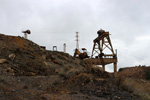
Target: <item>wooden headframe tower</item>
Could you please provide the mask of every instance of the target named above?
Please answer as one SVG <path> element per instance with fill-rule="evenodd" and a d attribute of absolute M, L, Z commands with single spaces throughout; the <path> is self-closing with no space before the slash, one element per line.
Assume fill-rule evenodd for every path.
<path fill-rule="evenodd" d="M 117 53 L 116 55 L 113 49 L 111 41 L 109 35 L 110 35 L 109 32 L 105 32 L 105 31 L 101 29 L 102 30 L 100 30 L 97 32 L 98 36 L 97 38 L 93 40 L 94 43 L 91 57 L 90 62 L 91 60 L 93 64 L 98 65 L 102 65 L 104 72 L 105 70 L 105 65 L 113 63 L 114 65 L 114 72 L 117 72 Z M 105 52 L 106 48 L 108 52 L 108 49 L 110 54 L 105 54 Z"/>

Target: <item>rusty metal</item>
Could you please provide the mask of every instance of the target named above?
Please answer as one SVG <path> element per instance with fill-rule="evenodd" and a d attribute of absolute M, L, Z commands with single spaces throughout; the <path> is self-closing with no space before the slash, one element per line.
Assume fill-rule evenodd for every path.
<path fill-rule="evenodd" d="M 105 30 L 101 30 L 103 29 L 99 30 L 98 33 L 97 31 L 98 37 L 93 40 L 94 43 L 91 57 L 90 59 L 86 59 L 86 60 L 91 62 L 93 64 L 98 65 L 102 65 L 104 71 L 105 69 L 105 65 L 113 63 L 114 65 L 114 72 L 117 72 L 117 56 L 113 49 L 111 41 L 109 35 L 110 35 L 109 32 L 105 32 Z M 105 49 L 107 49 L 112 53 L 108 54 L 105 54 Z"/>
<path fill-rule="evenodd" d="M 89 58 L 89 56 L 88 56 L 86 48 L 82 48 L 82 52 L 79 51 L 79 41 L 78 36 L 79 38 L 78 33 L 77 31 L 76 34 L 76 48 L 74 53 L 74 57 L 81 59 Z"/>
<path fill-rule="evenodd" d="M 89 58 L 88 53 L 87 55 L 87 50 L 84 48 L 82 48 L 83 52 L 82 54 L 76 47 L 74 54 L 74 57 L 82 59 Z"/>
<path fill-rule="evenodd" d="M 112 58 L 88 58 L 90 59 L 85 59 L 90 62 L 91 62 L 95 65 L 105 65 L 110 64 L 118 61 L 116 60 L 118 59 Z"/>

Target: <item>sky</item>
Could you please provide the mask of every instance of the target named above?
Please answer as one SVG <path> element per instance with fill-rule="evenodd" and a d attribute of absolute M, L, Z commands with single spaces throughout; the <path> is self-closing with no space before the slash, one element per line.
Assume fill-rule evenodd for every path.
<path fill-rule="evenodd" d="M 32 34 L 28 35 L 28 39 L 42 46 L 46 46 L 47 50 L 52 50 L 52 46 L 57 46 L 58 51 L 63 51 L 63 44 L 66 43 L 66 52 L 73 56 L 74 50 L 76 47 L 76 32 L 79 32 L 79 48 L 86 48 L 90 55 L 92 51 L 93 45 L 93 41 L 97 36 L 97 31 L 100 29 L 104 29 L 105 31 L 109 31 L 111 40 L 114 50 L 117 49 L 118 53 L 118 69 L 123 67 L 127 67 L 139 65 L 145 65 L 149 66 L 150 52 L 149 53 L 150 47 L 150 11 L 149 13 L 150 5 L 150 0 L 0 0 L 0 33 L 7 34 L 5 35 L 23 36 L 22 30 L 30 29 Z M 112 64 L 105 68 L 108 71 L 113 71 Z"/>

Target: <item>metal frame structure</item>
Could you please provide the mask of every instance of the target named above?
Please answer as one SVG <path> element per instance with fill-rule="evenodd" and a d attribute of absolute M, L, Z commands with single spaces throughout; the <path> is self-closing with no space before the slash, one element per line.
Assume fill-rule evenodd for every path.
<path fill-rule="evenodd" d="M 94 42 L 92 53 L 91 58 L 87 60 L 90 60 L 93 64 L 98 65 L 102 65 L 104 72 L 105 70 L 105 65 L 113 63 L 114 65 L 114 72 L 117 72 L 117 56 L 114 52 L 111 41 L 109 35 L 110 35 L 109 32 L 105 32 L 104 30 L 100 30 L 96 33 L 98 33 L 98 37 L 96 39 L 95 38 L 93 42 Z M 106 48 L 109 50 L 110 50 L 111 54 L 104 54 L 104 52 Z M 95 59 L 94 57 L 95 55 Z"/>
<path fill-rule="evenodd" d="M 53 51 L 57 51 L 57 46 L 53 46 Z"/>

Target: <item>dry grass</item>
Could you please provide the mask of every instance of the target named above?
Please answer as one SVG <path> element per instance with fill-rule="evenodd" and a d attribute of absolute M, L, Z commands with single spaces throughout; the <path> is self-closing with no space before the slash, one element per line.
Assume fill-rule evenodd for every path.
<path fill-rule="evenodd" d="M 148 81 L 140 79 L 127 78 L 123 81 L 122 82 L 120 85 L 122 88 L 134 94 L 139 96 L 144 100 L 150 100 L 150 81 Z"/>
<path fill-rule="evenodd" d="M 150 67 L 131 67 L 129 68 L 124 68 L 119 71 L 121 72 L 118 72 L 117 80 L 118 86 L 119 84 L 121 88 L 130 92 L 134 94 L 139 96 L 140 97 L 144 100 L 150 100 L 150 80 L 148 80 L 150 77 Z"/>

